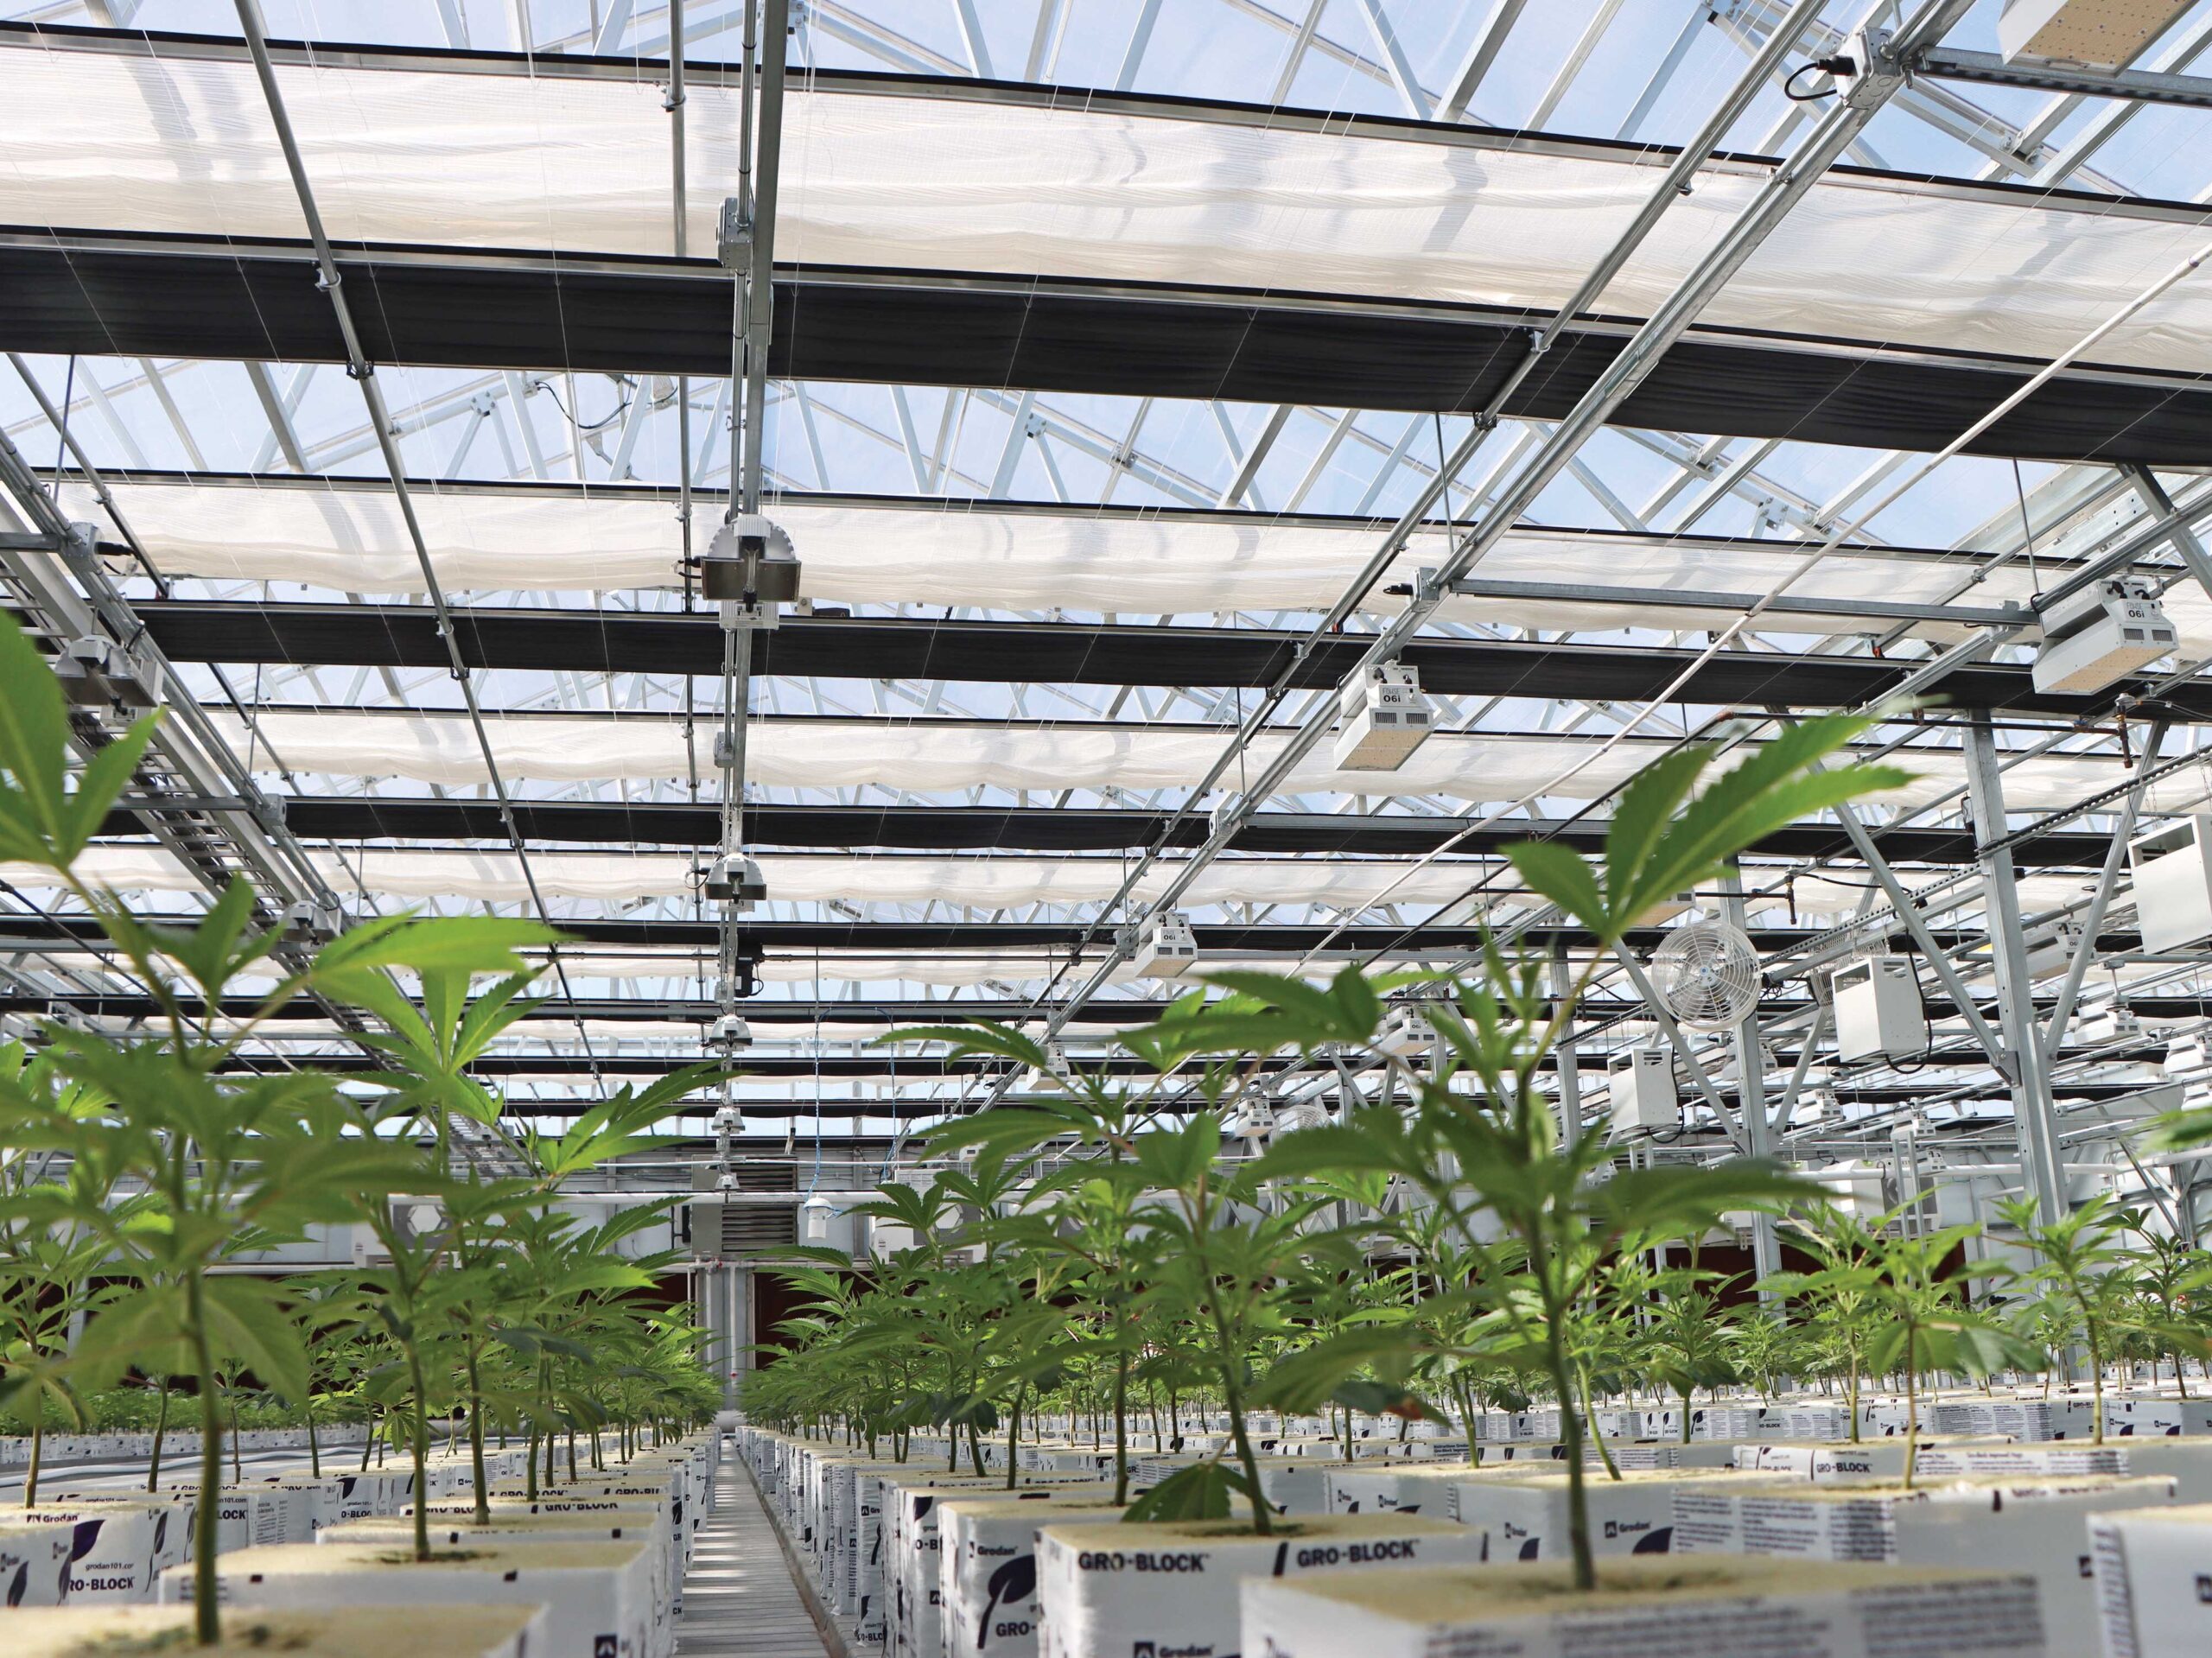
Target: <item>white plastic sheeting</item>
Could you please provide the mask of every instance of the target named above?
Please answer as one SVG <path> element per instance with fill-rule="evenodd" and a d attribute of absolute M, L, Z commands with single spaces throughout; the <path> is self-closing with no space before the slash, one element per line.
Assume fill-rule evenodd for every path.
<path fill-rule="evenodd" d="M 780 901 L 898 905 L 951 904 L 982 909 L 1100 904 L 1116 893 L 1128 867 L 1114 858 L 763 854 L 758 858 L 772 898 Z M 1451 903 L 1482 880 L 1491 866 L 1449 860 L 1416 867 L 1411 861 L 1224 858 L 1203 871 L 1185 901 L 1191 907 L 1233 902 L 1362 908 L 1381 902 L 1426 906 Z M 312 854 L 334 891 L 406 901 L 454 899 L 497 903 L 524 903 L 531 894 L 519 861 L 510 852 L 369 848 Z M 683 854 L 538 851 L 530 854 L 530 872 L 545 898 L 615 902 L 688 895 L 696 890 L 695 860 Z M 74 866 L 80 880 L 119 892 L 198 891 L 200 881 L 156 845 L 99 845 L 87 849 Z M 19 886 L 43 890 L 52 877 L 36 867 L 0 864 L 0 879 Z M 1177 871 L 1172 861 L 1147 873 L 1135 890 L 1147 900 L 1162 891 Z"/>
<path fill-rule="evenodd" d="M 1370 557 L 1382 533 L 1372 524 L 845 504 L 785 498 L 773 510 L 800 549 L 809 596 L 828 603 L 1173 615 L 1237 610 L 1325 611 Z M 335 594 L 416 594 L 423 591 L 421 570 L 388 486 L 352 484 L 317 488 L 168 481 L 112 484 L 118 504 L 159 568 L 170 575 L 300 584 Z M 607 591 L 677 587 L 680 532 L 672 502 L 575 487 L 508 492 L 417 484 L 412 497 L 441 583 L 449 591 Z M 1521 529 L 1510 532 L 1483 561 L 1481 575 L 1495 581 L 1764 594 L 1804 556 L 1799 544 Z M 1974 573 L 1967 562 L 1839 550 L 1790 588 L 1798 600 L 1935 603 L 1948 601 Z M 1487 599 L 1448 602 L 1443 619 L 1555 630 L 1720 628 L 1739 613 L 1720 608 Z M 1394 613 L 1404 602 L 1382 591 L 1442 562 L 1448 549 L 1442 529 L 1416 537 L 1373 592 L 1371 608 Z M 2212 598 L 2185 584 L 2167 597 L 2187 648 L 2212 653 Z M 2031 596 L 2032 572 L 2011 567 L 1993 571 L 1961 602 L 1985 607 Z M 1848 630 L 1842 620 L 1775 617 L 1767 631 L 1827 633 Z M 98 499 L 79 486 L 64 492 L 73 517 L 104 522 Z M 1960 630 L 1937 625 L 1919 631 L 1948 637 Z"/>
<path fill-rule="evenodd" d="M 747 729 L 747 770 L 752 782 L 766 788 L 828 789 L 872 785 L 926 795 L 984 787 L 1010 791 L 1168 790 L 1193 786 L 1230 740 L 1220 727 L 1071 723 L 1045 727 L 834 719 L 760 719 Z M 1336 771 L 1323 748 L 1291 772 L 1284 794 L 1440 797 L 1478 804 L 1507 804 L 1540 791 L 1567 800 L 1601 797 L 1665 750 L 1663 743 L 1631 739 L 1600 753 L 1593 741 L 1527 736 L 1447 733 L 1433 737 L 1395 772 Z M 469 721 L 458 715 L 264 710 L 258 717 L 258 753 L 276 753 L 294 771 L 343 777 L 397 777 L 448 786 L 486 783 L 482 753 Z M 566 715 L 486 716 L 493 751 L 510 782 L 650 781 L 689 774 L 683 727 L 671 718 Z M 2116 757 L 2054 755 L 2023 761 L 2005 773 L 2007 804 L 2018 810 L 2054 810 L 2127 778 Z M 1958 752 L 1916 749 L 1897 758 L 1916 778 L 1891 799 L 1923 804 L 1963 785 L 1964 765 Z M 2170 811 L 2205 797 L 2212 771 L 2200 765 L 2152 786 L 2149 807 Z M 1249 747 L 1246 771 L 1256 774 L 1281 752 L 1285 734 L 1268 732 Z M 217 714 L 241 754 L 249 749 L 242 721 Z M 702 736 L 700 765 L 711 764 Z"/>
<path fill-rule="evenodd" d="M 957 98 L 807 90 L 788 97 L 777 251 L 788 263 L 1191 284 L 1552 308 L 1614 243 L 1650 193 L 1665 157 L 1439 128 L 1412 134 L 1103 107 L 1076 96 L 1057 109 Z M 655 82 L 354 67 L 335 60 L 276 71 L 324 218 L 335 240 L 664 255 L 672 246 L 665 199 L 667 123 Z M 2188 210 L 1833 174 L 1815 187 L 1704 314 L 1715 326 L 2048 358 L 2073 342 L 2202 241 L 2202 223 Z M 0 112 L 0 219 L 14 224 L 260 238 L 299 237 L 300 212 L 249 63 L 16 46 Z M 1754 164 L 1713 168 L 1668 213 L 1594 309 L 1648 315 L 1738 217 L 1768 175 Z M 2101 344 L 2101 359 L 2163 369 L 2212 369 L 2212 287 L 2185 283 Z M 690 92 L 690 248 L 711 248 L 718 203 L 736 188 L 735 91 L 702 82 Z"/>

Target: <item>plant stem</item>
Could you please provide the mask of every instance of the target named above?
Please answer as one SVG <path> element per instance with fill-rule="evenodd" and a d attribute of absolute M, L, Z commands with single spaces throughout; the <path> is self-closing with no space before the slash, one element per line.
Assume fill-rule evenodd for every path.
<path fill-rule="evenodd" d="M 2093 1444 L 2101 1446 L 2105 1443 L 2105 1394 L 2101 1345 L 2093 1320 L 2085 1320 L 2084 1330 L 2092 1368 L 2093 1385 Z"/>
<path fill-rule="evenodd" d="M 1114 1394 L 1116 1435 L 1116 1471 L 1114 1502 L 1118 1505 L 1127 1502 L 1129 1471 L 1128 1448 L 1128 1385 L 1129 1375 L 1129 1356 L 1125 1343 L 1117 1343 L 1116 1381 Z"/>
<path fill-rule="evenodd" d="M 1561 1434 L 1568 1480 L 1569 1530 L 1574 1588 L 1586 1593 L 1596 1586 L 1583 1465 L 1581 1423 L 1573 1407 L 1573 1378 L 1562 1331 L 1563 1309 L 1548 1306 L 1545 1333 L 1547 1365 L 1556 1398 L 1562 1401 Z"/>
<path fill-rule="evenodd" d="M 222 1429 L 219 1403 L 215 1395 L 213 1357 L 207 1331 L 203 1280 L 196 1269 L 187 1274 L 186 1292 L 201 1420 L 200 1477 L 194 1549 L 195 1639 L 201 1647 L 218 1644 L 222 1636 L 217 1595 L 217 1556 L 219 1546 L 222 1460 Z"/>
<path fill-rule="evenodd" d="M 1916 1401 L 1916 1366 L 1915 1363 L 1915 1330 L 1908 1324 L 1904 1371 L 1904 1380 L 1907 1405 L 1907 1439 L 1904 1471 L 1904 1488 L 1909 1491 L 1913 1488 L 1916 1460 L 1917 1421 Z"/>
<path fill-rule="evenodd" d="M 410 1424 L 414 1469 L 413 1496 L 415 1560 L 426 1562 L 430 1557 L 427 1518 L 428 1498 L 427 1483 L 428 1427 L 427 1413 L 427 1384 L 418 1345 L 410 1340 L 406 1348 L 412 1396 Z"/>
<path fill-rule="evenodd" d="M 1611 1456 L 1604 1434 L 1598 1423 L 1587 1369 L 1586 1365 L 1579 1369 L 1584 1415 L 1591 1435 L 1610 1479 L 1614 1482 L 1621 1482 L 1622 1476 Z"/>
<path fill-rule="evenodd" d="M 150 1457 L 149 1470 L 146 1489 L 151 1494 L 158 1490 L 158 1482 L 170 1399 L 170 1379 L 165 1375 L 162 1381 L 156 1424 Z"/>
<path fill-rule="evenodd" d="M 467 1372 L 469 1421 L 476 1523 L 486 1526 L 490 1521 L 482 1420 L 482 1401 L 478 1355 L 472 1346 L 467 1354 Z"/>
<path fill-rule="evenodd" d="M 41 1396 L 34 1395 L 32 1407 L 35 1413 L 32 1426 L 32 1445 L 26 1483 L 23 1506 L 28 1509 L 35 1506 L 42 1457 L 45 1399 Z"/>

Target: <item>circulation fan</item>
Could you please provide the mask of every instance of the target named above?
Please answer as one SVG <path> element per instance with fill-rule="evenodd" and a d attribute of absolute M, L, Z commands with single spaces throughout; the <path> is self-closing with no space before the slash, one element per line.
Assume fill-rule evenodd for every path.
<path fill-rule="evenodd" d="M 1726 922 L 1695 916 L 1669 933 L 1650 958 L 1653 987 L 1669 1012 L 1682 1026 L 1699 1032 L 1717 1032 L 1733 1030 L 1755 1010 L 1762 984 L 1762 973 L 1754 943 L 1741 930 Z"/>

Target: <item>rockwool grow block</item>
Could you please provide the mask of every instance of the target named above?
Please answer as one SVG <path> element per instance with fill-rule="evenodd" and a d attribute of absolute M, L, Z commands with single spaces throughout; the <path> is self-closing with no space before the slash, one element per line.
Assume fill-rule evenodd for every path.
<path fill-rule="evenodd" d="M 652 1632 L 647 1658 L 662 1658 L 674 1648 L 674 1610 L 681 1568 L 664 1516 L 658 1509 L 641 1508 L 612 1514 L 556 1515 L 496 1513 L 488 1527 L 475 1526 L 472 1514 L 425 1517 L 433 1549 L 467 1549 L 489 1541 L 506 1545 L 647 1540 L 652 1545 L 653 1566 L 650 1579 Z M 322 1534 L 325 1544 L 377 1544 L 411 1547 L 415 1527 L 412 1517 L 381 1517 L 343 1523 Z"/>
<path fill-rule="evenodd" d="M 484 1544 L 434 1550 L 430 1561 L 416 1561 L 410 1548 L 375 1543 L 326 1543 L 248 1548 L 219 1558 L 217 1589 L 225 1605 L 276 1608 L 353 1607 L 369 1622 L 438 1604 L 544 1604 L 549 1610 L 545 1643 L 537 1658 L 651 1658 L 652 1558 L 649 1541 Z M 179 1567 L 162 1574 L 157 1593 L 164 1603 L 190 1600 L 194 1588 L 192 1570 Z"/>
<path fill-rule="evenodd" d="M 67 1600 L 70 1569 L 79 1534 L 76 1523 L 64 1521 L 25 1519 L 18 1512 L 0 1514 L 0 1601 L 8 1608 L 58 1606 Z"/>
<path fill-rule="evenodd" d="M 1675 1493 L 1717 1483 L 1786 1483 L 1788 1477 L 1713 1470 L 1624 1471 L 1618 1481 L 1598 1471 L 1586 1471 L 1583 1486 L 1593 1550 L 1601 1555 L 1673 1553 Z M 1570 1481 L 1565 1472 L 1554 1472 L 1458 1488 L 1458 1521 L 1486 1536 L 1485 1559 L 1498 1562 L 1557 1560 L 1569 1554 Z"/>
<path fill-rule="evenodd" d="M 1575 1591 L 1566 1562 L 1332 1574 L 1281 1581 L 1255 1578 L 1243 1585 L 1242 1652 L 1267 1658 L 1639 1658 L 1696 1654 L 1696 1658 L 2074 1658 L 2071 1651 L 2045 1642 L 2032 1582 L 2024 1577 L 1935 1569 L 1681 1557 L 1607 1560 L 1594 1592 Z"/>
<path fill-rule="evenodd" d="M 2212 1502 L 2212 1439 L 2198 1439 L 2183 1437 L 2132 1439 L 2118 1448 L 2127 1474 L 2164 1477 L 2176 1482 L 2177 1502 L 2187 1505 Z"/>
<path fill-rule="evenodd" d="M 1385 1466 L 1368 1463 L 1332 1466 L 1325 1474 L 1326 1508 L 1321 1511 L 1330 1515 L 1440 1512 L 1449 1483 L 1471 1471 L 1465 1464 L 1403 1464 Z"/>
<path fill-rule="evenodd" d="M 890 1524 L 886 1543 L 887 1640 L 894 1658 L 940 1658 L 942 1642 L 941 1503 L 955 1498 L 983 1496 L 1044 1505 L 1060 1500 L 1095 1502 L 1103 1490 L 1096 1481 L 1084 1481 L 1005 1491 L 1002 1480 L 971 1477 L 957 1481 L 939 1475 L 929 1480 L 887 1484 L 885 1501 Z"/>
<path fill-rule="evenodd" d="M 1158 1658 L 1226 1658 L 1239 1652 L 1237 1585 L 1244 1579 L 1301 1576 L 1321 1572 L 1353 1572 L 1388 1566 L 1475 1563 L 1480 1558 L 1480 1536 L 1448 1521 L 1421 1515 L 1362 1515 L 1280 1521 L 1273 1535 L 1255 1535 L 1249 1519 L 1123 1524 L 1046 1524 L 1039 1533 L 1039 1577 L 1050 1658 L 1130 1658 L 1148 1649 Z"/>
<path fill-rule="evenodd" d="M 2088 1522 L 2105 1658 L 2154 1658 L 2212 1652 L 2212 1503 L 2097 1515 Z"/>
<path fill-rule="evenodd" d="M 547 1611 L 543 1605 L 444 1605 L 420 1609 L 391 1608 L 367 1619 L 353 1610 L 232 1610 L 226 1612 L 221 1643 L 207 1648 L 192 1644 L 194 1610 L 188 1605 L 92 1605 L 22 1612 L 8 1616 L 4 1637 L 10 1658 L 127 1658 L 128 1655 L 173 1652 L 206 1658 L 386 1658 L 401 1652 L 410 1658 L 532 1658 L 546 1650 Z"/>
<path fill-rule="evenodd" d="M 1736 1493 L 1715 1484 L 1681 1489 L 1675 1496 L 1675 1550 L 1681 1553 L 1735 1553 L 1794 1558 L 2026 1572 L 2039 1585 L 2045 1628 L 2054 1653 L 2093 1652 L 2098 1639 L 2088 1525 L 2094 1514 L 2173 1504 L 2173 1483 L 2164 1478 L 1963 1480 L 1917 1484 L 1910 1491 L 1896 1483 L 1803 1485 Z"/>
<path fill-rule="evenodd" d="M 950 1498 L 938 1504 L 940 1585 L 939 1625 L 944 1658 L 1035 1658 L 1043 1617 L 1036 1558 L 1036 1532 L 1047 1516 L 1056 1523 L 1117 1521 L 1121 1511 L 1111 1505 L 1085 1506 L 1061 1499 L 1045 1504 L 977 1496 Z"/>
<path fill-rule="evenodd" d="M 157 1572 L 186 1558 L 188 1551 L 181 1534 L 191 1510 L 154 1497 L 137 1500 L 99 1503 L 60 1501 L 16 1512 L 25 1521 L 69 1525 L 73 1531 L 66 1599 L 71 1604 L 150 1604 Z"/>

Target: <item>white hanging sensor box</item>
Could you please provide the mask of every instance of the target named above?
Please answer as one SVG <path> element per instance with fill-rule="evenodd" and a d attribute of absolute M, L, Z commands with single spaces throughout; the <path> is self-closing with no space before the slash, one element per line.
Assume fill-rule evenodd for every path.
<path fill-rule="evenodd" d="M 2148 583 L 2134 576 L 2102 579 L 2054 603 L 2042 615 L 2044 639 L 2033 664 L 2032 681 L 2037 692 L 2086 695 L 2096 692 L 2176 651 L 2178 634 Z"/>
<path fill-rule="evenodd" d="M 1364 669 L 1347 681 L 1340 691 L 1341 722 L 1335 739 L 1332 759 L 1338 770 L 1395 771 L 1429 737 L 1434 725 L 1434 707 L 1421 691 L 1416 670 L 1398 663 L 1384 663 Z"/>

